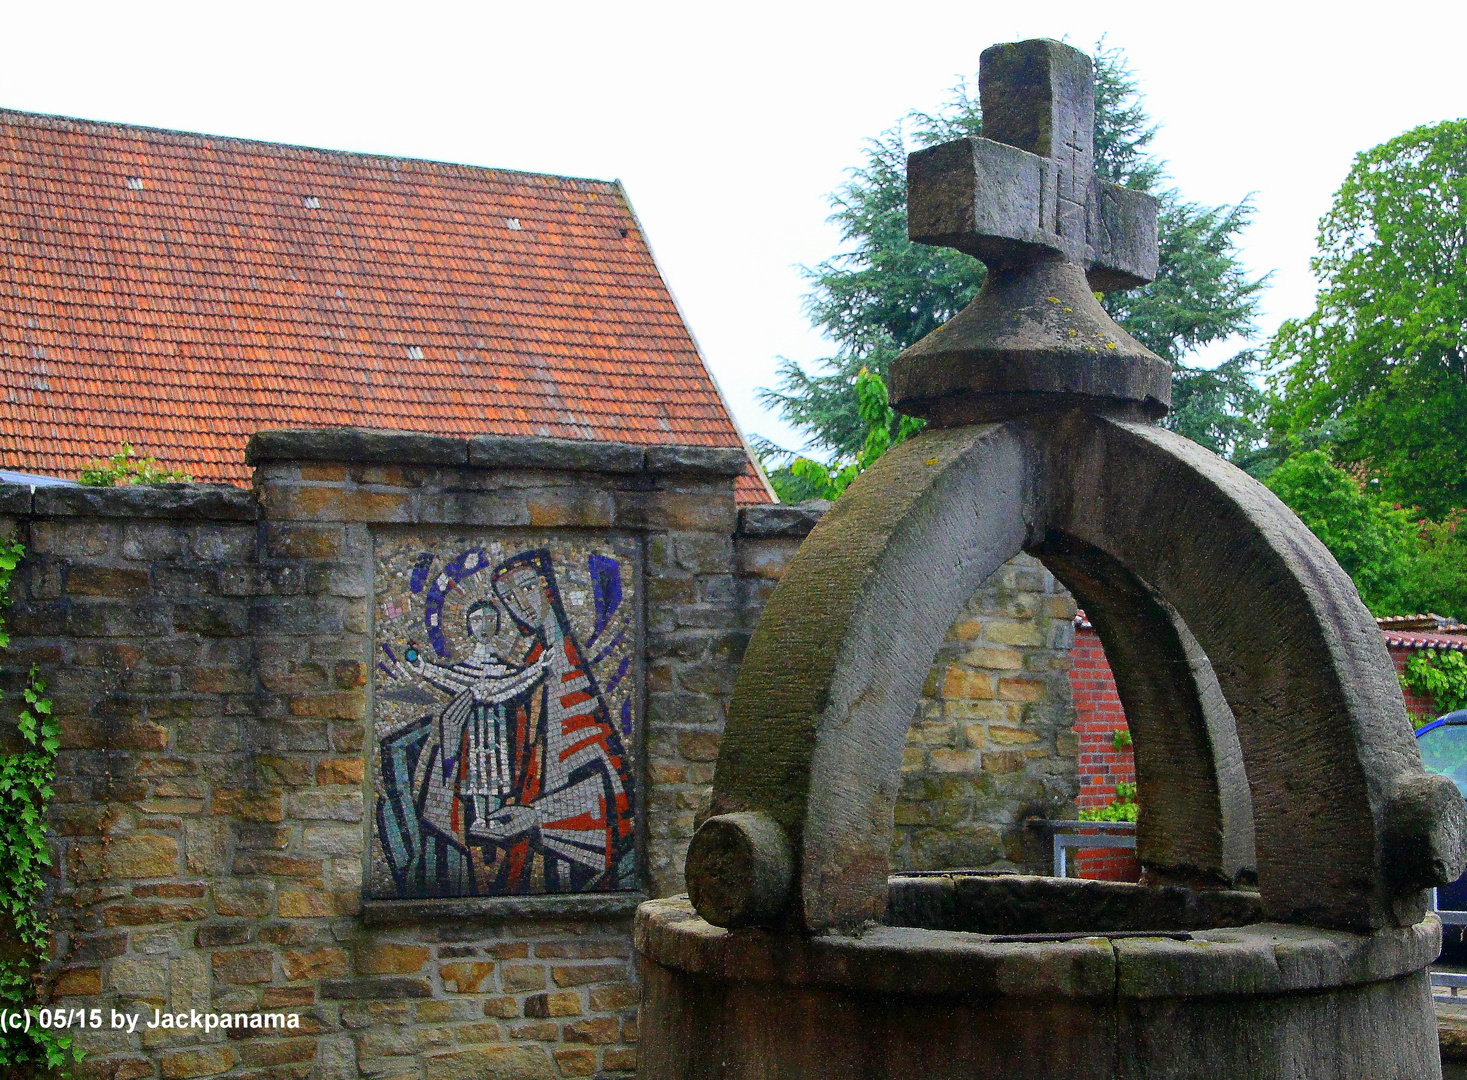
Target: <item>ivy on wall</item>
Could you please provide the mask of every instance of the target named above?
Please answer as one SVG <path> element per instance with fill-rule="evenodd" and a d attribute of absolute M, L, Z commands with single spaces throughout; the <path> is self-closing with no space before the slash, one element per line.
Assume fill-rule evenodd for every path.
<path fill-rule="evenodd" d="M 1137 786 L 1135 782 L 1119 782 L 1115 790 L 1116 796 L 1107 806 L 1099 808 L 1088 808 L 1080 810 L 1078 818 L 1083 821 L 1133 822 L 1137 821 L 1138 804 L 1136 800 Z"/>
<path fill-rule="evenodd" d="M 16 1012 L 34 1006 L 39 972 L 50 942 L 49 922 L 41 902 L 44 885 L 41 869 L 52 864 L 45 826 L 46 807 L 52 793 L 59 733 L 44 684 L 33 665 L 21 690 L 21 706 L 14 728 L 3 731 L 9 744 L 0 755 L 0 1011 Z M 34 1023 L 12 1030 L 8 1023 L 0 1033 L 0 1078 L 34 1077 L 43 1069 L 55 1069 L 79 1058 L 71 1046 L 71 1035 L 55 1035 Z M 10 583 L 24 551 L 22 543 L 0 541 L 0 616 L 10 601 Z M 8 634 L 0 617 L 0 650 L 9 646 Z"/>
<path fill-rule="evenodd" d="M 1467 708 L 1467 655 L 1460 651 L 1427 648 L 1414 651 L 1407 661 L 1400 678 L 1403 685 L 1407 689 L 1432 698 L 1439 714 Z M 1421 721 L 1416 726 L 1435 718 L 1434 717 L 1412 718 Z"/>

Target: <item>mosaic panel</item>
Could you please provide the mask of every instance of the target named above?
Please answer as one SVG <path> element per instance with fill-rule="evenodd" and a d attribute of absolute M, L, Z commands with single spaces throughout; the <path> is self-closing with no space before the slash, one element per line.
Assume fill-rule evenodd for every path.
<path fill-rule="evenodd" d="M 636 728 L 636 549 L 634 540 L 477 533 L 447 537 L 378 536 L 375 550 L 373 816 L 368 885 L 375 898 L 463 897 L 635 889 L 633 741 Z"/>

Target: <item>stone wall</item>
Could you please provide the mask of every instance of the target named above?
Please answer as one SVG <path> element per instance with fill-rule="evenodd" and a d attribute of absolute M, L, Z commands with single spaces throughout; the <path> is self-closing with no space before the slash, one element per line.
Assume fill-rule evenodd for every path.
<path fill-rule="evenodd" d="M 745 644 L 784 568 L 823 511 L 823 503 L 810 507 L 769 505 L 741 508 L 731 546 L 725 537 L 716 549 L 725 561 L 702 564 L 695 542 L 687 538 L 653 538 L 649 545 L 649 567 L 657 567 L 661 579 L 648 582 L 648 767 L 652 797 L 647 813 L 650 887 L 653 895 L 664 896 L 685 891 L 682 865 L 697 813 L 707 803 L 726 710 Z"/>
<path fill-rule="evenodd" d="M 18 535 L 29 553 L 15 582 L 11 648 L 0 653 L 0 679 L 11 690 L 34 662 L 48 681 L 64 737 L 52 817 L 57 857 L 50 898 L 58 932 L 48 991 L 57 1004 L 135 1014 L 273 1011 L 297 1015 L 300 1027 L 282 1030 L 151 1029 L 84 1031 L 85 1077 L 115 1080 L 225 1076 L 267 1080 L 524 1078 L 631 1074 L 637 1035 L 629 914 L 644 896 L 682 892 L 682 857 L 712 776 L 727 703 L 744 646 L 770 591 L 824 507 L 735 507 L 732 478 L 744 459 L 728 452 L 523 439 L 456 439 L 339 430 L 262 434 L 253 441 L 254 490 L 198 485 L 105 489 L 0 487 L 0 535 Z M 641 891 L 573 896 L 377 901 L 363 895 L 369 829 L 374 536 L 468 530 L 634 538 L 641 553 Z M 908 754 L 895 855 L 900 866 L 978 865 L 1043 870 L 1043 839 L 1024 831 L 1023 818 L 1071 805 L 1076 765 L 1064 685 L 1071 604 L 1035 562 L 1019 559 L 975 595 L 938 656 Z"/>
<path fill-rule="evenodd" d="M 651 895 L 681 889 L 681 858 L 715 754 L 730 682 L 772 570 L 809 516 L 784 508 L 746 511 L 741 532 L 731 484 L 743 456 L 716 451 L 521 440 L 461 440 L 340 431 L 256 437 L 254 491 L 191 484 L 149 489 L 4 488 L 0 529 L 20 536 L 30 552 L 16 581 L 12 648 L 0 655 L 8 687 L 35 661 L 49 683 L 64 736 L 52 818 L 58 859 L 50 897 L 58 929 L 50 992 L 59 1004 L 132 1013 L 282 1010 L 300 1018 L 296 1029 L 85 1031 L 86 1077 L 449 1078 L 626 1075 L 634 1068 L 636 1027 L 628 916 L 645 893 L 401 902 L 364 901 L 373 530 L 480 527 L 595 532 L 635 537 L 644 552 L 644 880 Z"/>
<path fill-rule="evenodd" d="M 1022 554 L 1004 566 L 979 588 L 949 631 L 930 672 L 908 737 L 892 854 L 894 867 L 916 870 L 964 868 L 1049 873 L 1051 857 L 1044 832 L 1025 821 L 1072 816 L 1077 792 L 1076 743 L 1068 677 L 1075 605 L 1071 597 L 1036 559 Z"/>

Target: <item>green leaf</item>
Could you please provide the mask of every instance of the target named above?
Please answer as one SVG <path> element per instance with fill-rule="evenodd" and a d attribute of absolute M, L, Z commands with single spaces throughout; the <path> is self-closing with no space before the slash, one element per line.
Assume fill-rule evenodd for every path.
<path fill-rule="evenodd" d="M 119 451 L 108 459 L 92 461 L 78 476 L 83 486 L 113 486 L 119 484 L 156 484 L 192 481 L 191 475 L 162 468 L 154 457 L 139 458 L 131 445 L 124 442 Z"/>
<path fill-rule="evenodd" d="M 0 997 L 13 1009 L 33 1005 L 36 986 L 34 966 L 45 956 L 51 940 L 47 913 L 38 901 L 44 890 L 41 868 L 53 865 L 45 823 L 46 802 L 51 798 L 59 729 L 50 715 L 53 706 L 45 696 L 46 686 L 33 665 L 20 695 L 26 704 L 17 717 L 16 728 L 26 745 L 17 751 L 0 757 L 0 909 L 10 917 L 12 939 L 23 948 L 0 953 Z M 69 1034 L 60 1036 L 34 1028 L 29 1032 L 0 1032 L 0 1065 L 6 1065 L 10 1075 L 32 1075 L 41 1067 L 55 1068 L 82 1059 Z M 24 551 L 20 543 L 0 544 L 0 607 L 9 602 L 11 572 Z M 0 632 L 0 647 L 8 646 L 8 638 Z"/>
<path fill-rule="evenodd" d="M 1358 155 L 1320 226 L 1314 272 L 1322 283 L 1311 315 L 1284 323 L 1269 344 L 1268 359 L 1272 369 L 1268 422 L 1275 444 L 1317 441 L 1323 432 L 1336 461 L 1374 482 L 1385 500 L 1421 508 L 1425 517 L 1439 521 L 1467 503 L 1467 119 L 1420 126 Z"/>

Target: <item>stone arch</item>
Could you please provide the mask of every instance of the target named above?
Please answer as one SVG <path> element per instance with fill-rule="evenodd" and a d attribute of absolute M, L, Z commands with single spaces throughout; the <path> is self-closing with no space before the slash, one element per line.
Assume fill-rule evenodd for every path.
<path fill-rule="evenodd" d="M 1382 837 L 1395 782 L 1422 770 L 1395 674 L 1378 629 L 1347 575 L 1307 527 L 1260 483 L 1190 441 L 1151 424 L 1075 417 L 1049 443 L 1048 527 L 1096 548 L 1127 569 L 1175 609 L 1207 655 L 1235 720 L 1252 796 L 1260 887 L 1268 916 L 1284 921 L 1365 928 L 1396 921 Z"/>
<path fill-rule="evenodd" d="M 803 544 L 768 602 L 740 669 L 717 764 L 711 810 L 715 815 L 748 810 L 764 812 L 783 828 L 798 855 L 795 921 L 811 927 L 858 923 L 883 916 L 891 813 L 899 781 L 901 753 L 921 684 L 939 642 L 965 600 L 991 572 L 1024 548 L 1038 495 L 1038 452 L 1028 432 L 1018 425 L 987 425 L 931 433 L 888 454 L 835 504 Z"/>
<path fill-rule="evenodd" d="M 1209 660 L 1177 612 L 1117 560 L 1075 538 L 1055 532 L 1031 548 L 1085 610 L 1105 650 L 1132 735 L 1139 795 L 1143 811 L 1138 822 L 1137 853 L 1149 882 L 1194 885 L 1231 885 L 1257 876 L 1251 799 L 1234 719 Z"/>
<path fill-rule="evenodd" d="M 1077 414 L 933 431 L 897 448 L 861 477 L 811 534 L 771 599 L 740 671 L 716 773 L 711 812 L 718 816 L 754 813 L 780 826 L 794 860 L 789 895 L 771 895 L 747 921 L 790 923 L 813 930 L 856 925 L 883 916 L 890 826 L 904 737 L 928 662 L 960 605 L 984 577 L 1022 548 L 1061 560 L 1060 536 L 1105 556 L 1175 611 L 1205 652 L 1236 718 L 1257 824 L 1258 869 L 1265 910 L 1271 918 L 1360 929 L 1420 919 L 1420 888 L 1452 862 L 1464 809 L 1422 772 L 1389 658 L 1349 579 L 1308 530 L 1258 483 L 1192 443 L 1149 425 Z M 699 840 L 722 828 L 709 821 L 689 852 L 689 883 L 695 896 L 718 875 L 699 853 Z M 1199 856 L 1175 840 L 1183 862 L 1225 866 L 1221 837 Z M 1224 803 L 1215 791 L 1195 820 L 1218 832 Z M 758 861 L 767 841 L 754 837 L 735 847 Z M 1187 657 L 1187 643 L 1179 633 L 1173 657 Z M 1142 610 L 1118 595 L 1117 612 Z"/>

